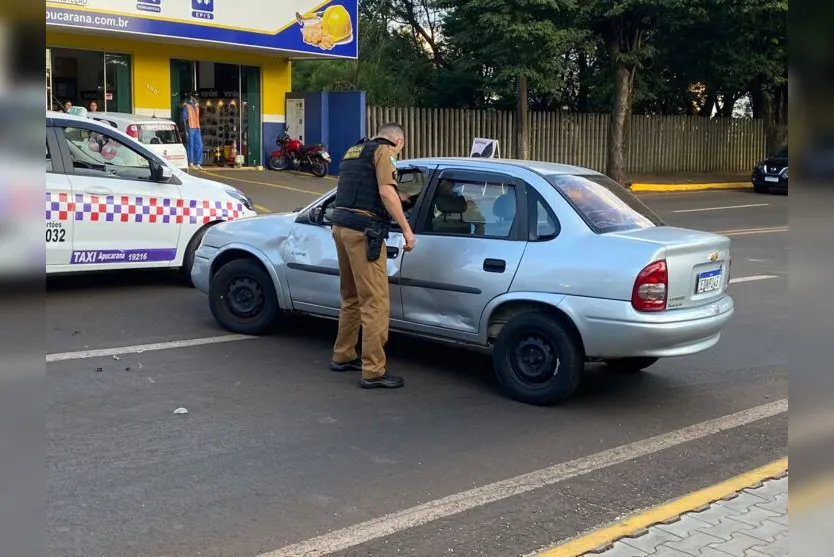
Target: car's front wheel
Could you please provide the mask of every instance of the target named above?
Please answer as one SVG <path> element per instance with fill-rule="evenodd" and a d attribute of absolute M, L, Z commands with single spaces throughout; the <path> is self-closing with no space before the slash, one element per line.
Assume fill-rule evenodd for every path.
<path fill-rule="evenodd" d="M 614 371 L 622 373 L 636 373 L 644 370 L 657 362 L 660 358 L 650 357 L 636 357 L 632 358 L 627 358 L 607 360 L 605 362 L 608 368 Z"/>
<path fill-rule="evenodd" d="M 495 372 L 501 385 L 513 399 L 530 404 L 543 405 L 553 404 L 564 401 L 574 393 L 579 384 L 584 368 L 584 357 L 580 341 L 573 332 L 553 317 L 544 313 L 531 313 L 515 317 L 503 327 L 496 338 L 493 354 Z"/>
<path fill-rule="evenodd" d="M 275 288 L 270 276 L 260 263 L 252 259 L 236 259 L 224 265 L 212 278 L 209 289 L 209 303 L 212 314 L 221 326 L 234 333 L 253 335 L 263 334 L 274 322 L 279 312 L 279 306 Z"/>

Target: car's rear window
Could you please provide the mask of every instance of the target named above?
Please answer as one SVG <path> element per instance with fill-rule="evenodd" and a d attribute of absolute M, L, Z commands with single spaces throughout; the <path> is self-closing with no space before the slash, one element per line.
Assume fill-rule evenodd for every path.
<path fill-rule="evenodd" d="M 593 231 L 599 234 L 660 226 L 664 224 L 661 218 L 624 187 L 604 175 L 589 174 L 585 175 L 551 174 L 545 177 L 573 207 Z"/>
<path fill-rule="evenodd" d="M 177 130 L 176 125 L 172 123 L 155 123 L 151 124 L 139 124 L 139 141 L 144 144 L 164 144 L 164 145 L 181 143 Z"/>

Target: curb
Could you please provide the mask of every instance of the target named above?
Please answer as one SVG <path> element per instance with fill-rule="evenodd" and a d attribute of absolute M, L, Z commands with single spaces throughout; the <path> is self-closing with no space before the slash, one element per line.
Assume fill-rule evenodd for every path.
<path fill-rule="evenodd" d="M 735 498 L 741 491 L 759 486 L 766 480 L 781 478 L 788 472 L 788 458 L 786 457 L 769 464 L 714 485 L 660 505 L 646 511 L 638 513 L 609 525 L 579 536 L 548 550 L 533 554 L 537 557 L 578 557 L 591 553 L 598 553 L 609 549 L 614 542 L 622 538 L 639 536 L 646 533 L 648 528 L 660 524 L 670 524 L 680 519 L 684 514 L 706 510 L 714 502 Z"/>
<path fill-rule="evenodd" d="M 720 183 L 706 183 L 684 184 L 666 184 L 632 183 L 629 189 L 633 192 L 680 192 L 710 190 L 729 190 L 752 189 L 752 183 L 746 182 L 722 182 Z"/>

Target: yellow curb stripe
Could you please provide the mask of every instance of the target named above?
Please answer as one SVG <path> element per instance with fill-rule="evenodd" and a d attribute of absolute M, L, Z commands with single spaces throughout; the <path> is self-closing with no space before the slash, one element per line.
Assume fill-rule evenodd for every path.
<path fill-rule="evenodd" d="M 312 177 L 310 176 L 312 175 L 293 170 L 285 170 L 282 172 L 287 172 L 296 175 L 304 177 Z M 337 177 L 327 175 L 319 179 L 324 179 L 334 181 L 338 181 Z"/>
<path fill-rule="evenodd" d="M 684 514 L 727 497 L 766 480 L 782 476 L 788 470 L 788 457 L 781 459 L 723 482 L 685 496 L 584 535 L 538 554 L 537 557 L 577 557 L 606 546 L 621 538 L 633 535 L 646 528 L 678 517 Z"/>
<path fill-rule="evenodd" d="M 326 192 L 318 192 L 277 184 L 243 179 L 235 177 L 225 176 L 204 170 L 203 169 L 202 173 L 213 177 L 229 179 L 239 182 L 265 186 L 274 188 L 287 190 L 312 195 L 317 197 L 322 195 Z"/>
<path fill-rule="evenodd" d="M 778 227 L 771 227 L 759 228 L 743 229 L 727 230 L 714 232 L 715 234 L 719 234 L 727 236 L 735 236 L 756 234 L 760 234 L 782 232 L 786 232 L 789 230 L 788 226 L 782 226 Z"/>
<path fill-rule="evenodd" d="M 686 191 L 695 191 L 713 189 L 734 189 L 751 188 L 753 184 L 746 182 L 725 182 L 723 183 L 708 183 L 686 184 L 663 184 L 633 183 L 630 189 L 635 192 L 643 191 L 648 192 L 663 192 Z"/>

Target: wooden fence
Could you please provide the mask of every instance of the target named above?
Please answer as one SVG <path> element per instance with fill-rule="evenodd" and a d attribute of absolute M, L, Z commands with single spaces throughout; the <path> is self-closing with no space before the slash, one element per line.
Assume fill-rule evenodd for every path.
<path fill-rule="evenodd" d="M 765 155 L 765 143 L 762 120 L 720 118 L 708 119 L 686 116 L 634 116 L 628 121 L 626 137 L 626 169 L 631 174 L 746 172 Z M 395 121 L 405 126 L 407 137 L 403 158 L 432 156 L 467 156 L 474 137 L 498 139 L 502 158 L 514 158 L 516 154 L 515 113 L 508 111 L 445 109 L 399 108 L 371 106 L 367 108 L 367 128 L 370 135 L 384 122 Z M 606 146 L 609 115 L 550 112 L 530 112 L 530 143 L 532 159 L 578 165 L 604 172 L 607 158 Z"/>

